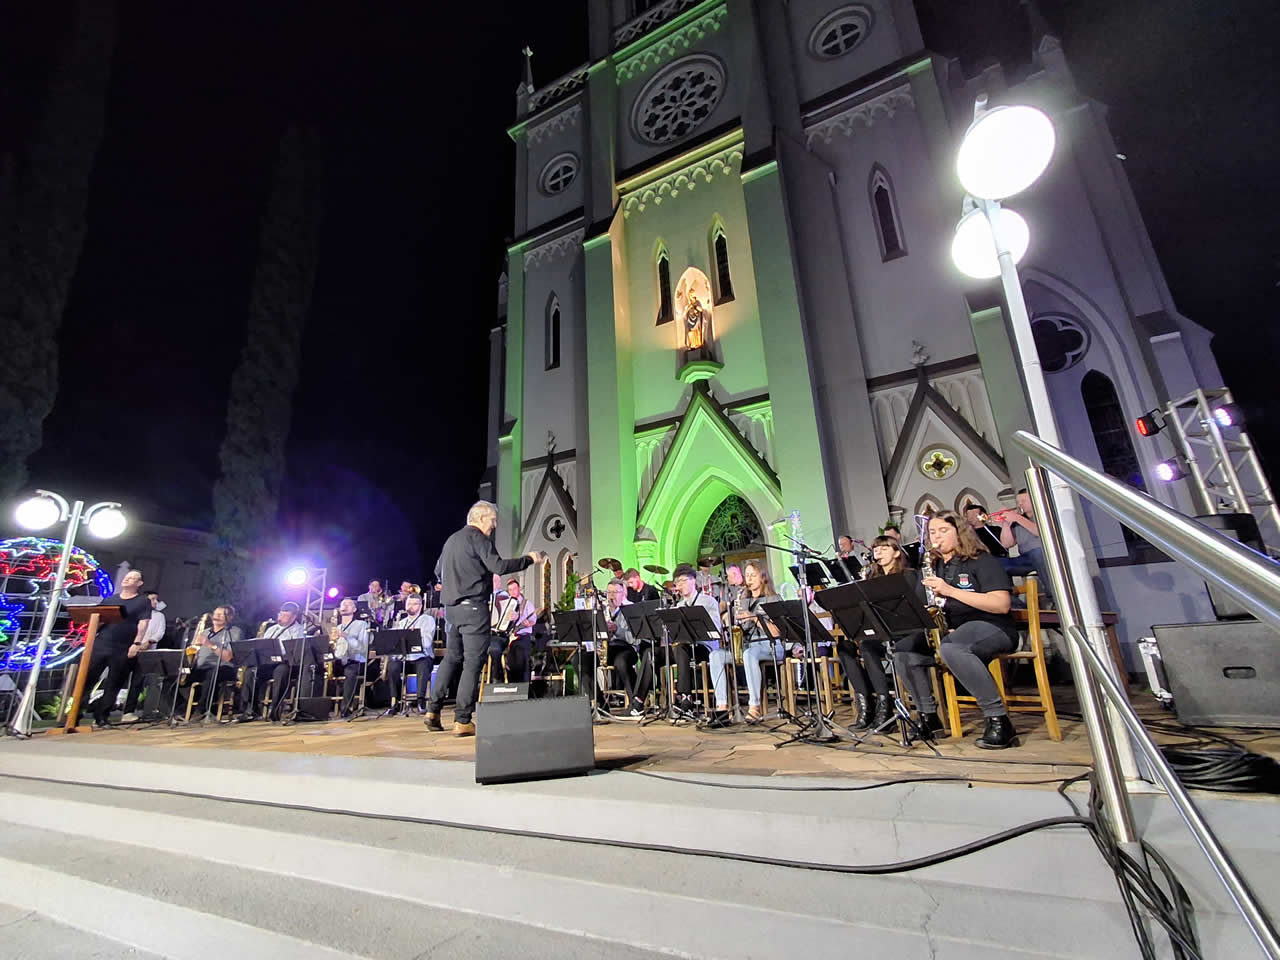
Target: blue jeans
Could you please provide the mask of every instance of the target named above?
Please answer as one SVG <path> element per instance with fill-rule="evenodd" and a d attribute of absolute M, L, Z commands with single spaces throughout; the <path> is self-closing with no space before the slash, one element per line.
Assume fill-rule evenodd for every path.
<path fill-rule="evenodd" d="M 750 706 L 760 706 L 762 702 L 763 679 L 762 674 L 762 664 L 768 660 L 781 664 L 785 656 L 781 640 L 770 640 L 760 640 L 749 643 L 745 648 L 743 658 Z"/>

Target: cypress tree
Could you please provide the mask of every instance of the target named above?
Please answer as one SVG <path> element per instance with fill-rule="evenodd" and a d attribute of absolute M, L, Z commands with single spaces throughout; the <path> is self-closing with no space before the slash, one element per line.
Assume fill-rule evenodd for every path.
<path fill-rule="evenodd" d="M 0 341 L 4 352 L 0 370 L 0 501 L 14 495 L 27 481 L 27 459 L 41 446 L 43 422 L 54 407 L 59 373 L 57 335 L 84 241 L 90 177 L 104 128 L 106 95 L 116 34 L 116 12 L 113 0 L 82 0 L 77 5 L 71 31 L 57 52 L 46 97 L 36 127 L 20 156 L 0 156 Z"/>
<path fill-rule="evenodd" d="M 248 584 L 260 582 L 256 574 L 261 545 L 272 541 L 285 465 L 285 451 L 290 429 L 293 399 L 298 381 L 303 331 L 312 291 L 318 253 L 318 234 L 322 214 L 319 140 L 314 132 L 290 128 L 282 138 L 271 193 L 261 225 L 259 258 L 252 286 L 245 346 L 232 379 L 225 436 L 220 451 L 220 475 L 213 490 L 215 555 L 204 571 L 204 593 L 209 603 L 232 602 L 249 612 L 262 601 Z"/>

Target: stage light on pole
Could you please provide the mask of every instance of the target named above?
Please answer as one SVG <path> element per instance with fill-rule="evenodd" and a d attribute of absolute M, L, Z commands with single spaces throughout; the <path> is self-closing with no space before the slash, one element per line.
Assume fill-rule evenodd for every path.
<path fill-rule="evenodd" d="M 1188 474 L 1176 457 L 1157 463 L 1154 469 L 1156 478 L 1162 482 L 1169 483 L 1185 478 Z"/>
<path fill-rule="evenodd" d="M 328 599 L 335 599 L 339 597 L 340 591 L 337 586 L 333 586 L 328 589 L 327 594 Z"/>
<path fill-rule="evenodd" d="M 1045 114 L 1033 106 L 997 106 L 981 112 L 965 134 L 957 158 L 957 174 L 964 189 L 974 197 L 990 200 L 1001 200 L 1025 190 L 1041 176 L 1051 159 L 1056 140 L 1053 124 Z"/>
<path fill-rule="evenodd" d="M 1160 410 L 1154 409 L 1136 419 L 1135 424 L 1137 432 L 1144 437 L 1150 437 L 1159 433 L 1164 427 L 1164 423 L 1160 416 Z"/>
<path fill-rule="evenodd" d="M 975 208 L 963 216 L 957 226 L 952 245 L 952 257 L 957 269 L 974 279 L 991 279 L 1001 275 L 996 239 L 986 212 L 980 208 Z M 1029 228 L 1025 220 L 1014 211 L 997 207 L 995 213 L 998 217 L 1001 236 L 1015 264 L 1021 260 L 1029 246 Z"/>
<path fill-rule="evenodd" d="M 285 575 L 284 580 L 287 585 L 295 587 L 303 586 L 308 582 L 309 576 L 309 572 L 306 567 L 299 566 L 288 569 Z"/>

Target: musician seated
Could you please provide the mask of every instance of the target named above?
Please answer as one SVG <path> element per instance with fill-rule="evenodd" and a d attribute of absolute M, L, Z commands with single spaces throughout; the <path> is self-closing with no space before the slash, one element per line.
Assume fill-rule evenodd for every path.
<path fill-rule="evenodd" d="M 969 523 L 981 547 L 997 558 L 1006 557 L 1009 553 L 1001 541 L 1001 528 L 996 524 L 988 522 L 996 518 L 987 516 L 986 508 L 980 504 L 970 502 L 964 509 L 965 520 Z"/>
<path fill-rule="evenodd" d="M 286 641 L 296 642 L 305 637 L 306 630 L 299 621 L 299 605 L 291 600 L 282 603 L 275 622 L 270 624 L 262 634 L 262 638 L 278 641 L 280 655 L 287 661 L 272 667 L 261 665 L 247 668 L 240 696 L 238 722 L 249 722 L 257 719 L 262 712 L 265 701 L 269 693 L 274 717 L 278 718 L 289 675 L 287 659 Z"/>
<path fill-rule="evenodd" d="M 939 654 L 959 682 L 972 694 L 987 720 L 983 736 L 976 741 L 978 747 L 1000 750 L 1017 744 L 1016 733 L 987 664 L 998 655 L 1015 651 L 1018 643 L 1017 628 L 1010 614 L 1012 582 L 996 558 L 981 550 L 969 523 L 948 510 L 931 519 L 928 527 L 935 576 L 922 579 L 923 586 L 942 601 L 948 632 L 943 636 Z"/>
<path fill-rule="evenodd" d="M 640 572 L 635 568 L 630 568 L 625 573 L 623 577 L 626 587 L 626 598 L 630 604 L 660 599 L 660 592 L 654 585 L 645 583 Z"/>
<path fill-rule="evenodd" d="M 626 694 L 628 711 L 634 716 L 642 716 L 644 711 L 643 696 L 637 696 L 637 682 L 636 667 L 640 657 L 636 641 L 621 610 L 629 604 L 626 584 L 621 579 L 614 579 L 607 585 L 605 606 L 601 614 L 604 628 L 608 634 L 605 657 Z M 599 696 L 596 681 L 596 653 L 594 649 L 582 653 L 580 672 L 584 691 L 588 697 Z"/>
<path fill-rule="evenodd" d="M 235 607 L 225 605 L 213 608 L 208 627 L 196 633 L 191 642 L 196 651 L 190 671 L 179 681 L 163 678 L 158 674 L 147 675 L 143 701 L 147 708 L 139 719 L 146 720 L 168 719 L 175 704 L 175 682 L 180 684 L 181 691 L 185 692 L 197 684 L 202 714 L 207 715 L 211 710 L 215 688 L 211 686 L 216 668 L 216 684 L 236 681 L 236 669 L 231 663 L 232 655 L 231 642 L 243 640 L 243 633 L 240 627 L 232 625 L 235 615 Z"/>
<path fill-rule="evenodd" d="M 511 683 L 526 682 L 529 678 L 529 668 L 532 651 L 534 627 L 537 619 L 537 614 L 531 601 L 522 596 L 519 580 L 509 579 L 506 584 L 504 611 L 507 622 L 505 661 L 505 680 Z"/>
<path fill-rule="evenodd" d="M 743 660 L 748 692 L 748 708 L 746 719 L 748 723 L 759 723 L 763 718 L 763 687 L 762 664 L 770 659 L 776 664 L 783 660 L 785 652 L 777 626 L 767 620 L 762 604 L 782 601 L 767 572 L 758 561 L 747 561 L 744 570 L 745 588 L 735 614 L 735 623 L 743 630 Z"/>
<path fill-rule="evenodd" d="M 677 668 L 677 709 L 691 716 L 696 712 L 692 696 L 694 663 L 709 663 L 716 703 L 716 712 L 711 722 L 716 725 L 729 723 L 727 681 L 727 668 L 731 665 L 732 651 L 721 645 L 723 638 L 701 638 L 694 644 L 681 642 L 675 645 L 674 656 Z M 690 564 L 680 564 L 675 571 L 675 582 L 679 597 L 676 607 L 701 607 L 707 611 L 717 632 L 723 633 L 719 605 L 713 597 L 698 587 L 698 571 Z"/>
<path fill-rule="evenodd" d="M 403 662 L 399 659 L 392 660 L 388 668 L 387 675 L 392 697 L 398 701 L 403 700 L 402 680 L 406 662 L 413 667 L 416 677 L 416 697 L 418 714 L 425 714 L 433 665 L 433 648 L 436 625 L 435 617 L 423 610 L 423 597 L 418 594 L 410 594 L 405 597 L 405 613 L 394 623 L 393 630 L 418 630 L 421 638 L 421 650 L 416 653 L 409 653 Z"/>
<path fill-rule="evenodd" d="M 837 642 L 837 655 L 855 695 L 859 717 L 852 728 L 857 730 L 878 729 L 894 715 L 894 701 L 883 664 L 886 653 L 884 646 L 876 636 L 864 636 L 855 640 L 844 636 Z M 922 603 L 924 598 L 918 575 L 909 566 L 900 544 L 893 537 L 881 536 L 872 541 L 872 561 L 866 574 L 866 579 L 900 573 L 905 576 L 909 587 L 918 590 Z M 905 643 L 910 650 L 922 645 L 927 649 L 927 643 L 923 631 L 918 631 L 919 637 L 910 635 L 895 639 L 895 649 Z"/>
<path fill-rule="evenodd" d="M 367 672 L 370 632 L 368 622 L 356 616 L 356 601 L 348 597 L 341 601 L 338 612 L 338 621 L 335 637 L 335 662 L 340 661 L 343 673 L 343 689 L 340 716 L 346 718 L 356 714 L 355 700 Z"/>

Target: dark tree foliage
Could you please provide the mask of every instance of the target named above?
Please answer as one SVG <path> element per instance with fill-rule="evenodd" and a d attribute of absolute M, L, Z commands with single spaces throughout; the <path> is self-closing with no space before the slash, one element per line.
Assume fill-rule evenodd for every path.
<path fill-rule="evenodd" d="M 69 34 L 59 48 L 36 129 L 19 155 L 0 155 L 0 465 L 0 500 L 9 498 L 27 482 L 27 459 L 41 446 L 43 423 L 55 403 L 59 373 L 57 336 L 84 239 L 89 180 L 104 127 L 106 94 L 116 33 L 116 12 L 113 0 L 79 0 Z"/>
<path fill-rule="evenodd" d="M 282 138 L 271 194 L 261 226 L 259 260 L 253 283 L 245 346 L 232 380 L 225 435 L 220 452 L 220 475 L 213 490 L 215 557 L 204 569 L 204 594 L 209 603 L 234 602 L 247 612 L 256 610 L 265 599 L 248 585 L 263 583 L 257 573 L 266 548 L 274 542 L 274 530 L 285 466 L 285 451 L 290 429 L 293 399 L 298 381 L 303 331 L 315 275 L 319 227 L 322 215 L 319 140 L 315 133 L 292 128 Z"/>

